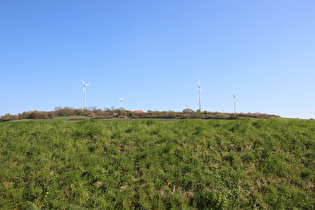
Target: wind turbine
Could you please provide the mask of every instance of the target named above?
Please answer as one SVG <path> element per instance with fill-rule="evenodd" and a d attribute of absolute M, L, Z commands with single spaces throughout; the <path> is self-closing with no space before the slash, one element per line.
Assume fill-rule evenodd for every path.
<path fill-rule="evenodd" d="M 198 79 L 198 84 L 197 91 L 199 88 L 199 110 L 201 113 L 201 89 L 199 80 Z"/>
<path fill-rule="evenodd" d="M 234 113 L 236 113 L 236 98 L 234 97 L 236 97 L 234 93 L 233 95 L 234 99 Z"/>
<path fill-rule="evenodd" d="M 83 88 L 84 98 L 84 109 L 86 109 L 86 87 L 90 84 L 85 84 L 82 78 L 81 80 L 84 86 Z"/>
<path fill-rule="evenodd" d="M 123 100 L 123 97 L 119 99 L 120 101 L 121 107 L 121 111 L 123 108 L 122 104 Z"/>

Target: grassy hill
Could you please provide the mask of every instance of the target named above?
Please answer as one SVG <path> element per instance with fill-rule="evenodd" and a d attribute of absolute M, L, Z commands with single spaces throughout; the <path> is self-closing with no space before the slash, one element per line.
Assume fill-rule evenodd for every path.
<path fill-rule="evenodd" d="M 89 208 L 109 209 L 136 208 L 150 209 L 163 208 L 215 208 L 220 209 L 243 208 L 300 208 L 313 209 L 315 201 L 315 122 L 307 120 L 283 120 L 279 119 L 267 120 L 188 120 L 158 121 L 154 120 L 98 121 L 93 119 L 70 123 L 62 122 L 40 122 L 34 121 L 10 123 L 0 123 L 0 186 L 0 209 L 28 208 L 68 208 L 72 209 Z"/>
<path fill-rule="evenodd" d="M 7 121 L 10 122 L 28 122 L 32 121 L 43 122 L 49 122 L 66 121 L 77 121 L 90 119 L 90 117 L 84 116 L 66 116 L 62 117 L 58 117 L 50 119 L 25 119 L 17 120 Z"/>

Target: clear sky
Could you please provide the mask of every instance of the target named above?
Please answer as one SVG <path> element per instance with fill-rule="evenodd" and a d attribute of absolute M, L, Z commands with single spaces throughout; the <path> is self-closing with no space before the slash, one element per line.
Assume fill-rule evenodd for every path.
<path fill-rule="evenodd" d="M 237 112 L 244 112 L 277 114 L 283 117 L 306 118 L 315 118 L 315 0 L 219 0 L 158 0 L 55 0 L 51 1 L 35 0 L 0 0 L 0 116 L 8 113 L 15 114 L 31 110 L 50 111 L 59 106 L 66 107 L 83 108 L 84 97 L 81 79 L 90 84 L 87 88 L 87 107 L 94 106 L 101 109 L 120 106 L 119 96 L 124 98 L 123 107 L 129 110 L 166 110 L 181 111 L 186 108 L 187 103 L 192 110 L 198 110 L 198 96 L 197 85 L 199 79 L 201 86 L 202 110 L 234 112 L 233 94 L 236 95 Z"/>

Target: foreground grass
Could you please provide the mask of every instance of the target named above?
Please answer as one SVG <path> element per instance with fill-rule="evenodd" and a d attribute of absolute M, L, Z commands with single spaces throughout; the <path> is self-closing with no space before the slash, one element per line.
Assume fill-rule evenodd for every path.
<path fill-rule="evenodd" d="M 276 120 L 237 120 L 233 121 L 213 120 L 189 120 L 169 121 L 141 120 L 120 122 L 87 120 L 73 123 L 57 122 L 30 122 L 0 123 L 0 186 L 0 209 L 7 209 L 33 207 L 46 208 L 98 208 L 102 209 L 141 208 L 145 209 L 168 208 L 252 208 L 314 208 L 315 198 L 315 122 L 294 120 L 282 121 Z"/>
<path fill-rule="evenodd" d="M 37 122 L 50 122 L 67 121 L 77 121 L 91 119 L 90 117 L 84 116 L 68 116 L 64 117 L 58 117 L 51 119 L 26 119 L 18 120 L 8 121 L 9 123 L 24 122 L 36 121 Z"/>

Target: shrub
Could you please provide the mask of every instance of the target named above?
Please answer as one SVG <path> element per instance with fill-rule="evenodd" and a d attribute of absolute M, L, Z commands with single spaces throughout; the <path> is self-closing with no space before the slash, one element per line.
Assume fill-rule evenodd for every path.
<path fill-rule="evenodd" d="M 8 114 L 5 115 L 0 118 L 0 122 L 3 122 L 7 121 L 16 120 L 18 119 L 18 116 L 14 115 L 12 115 L 8 113 Z"/>

